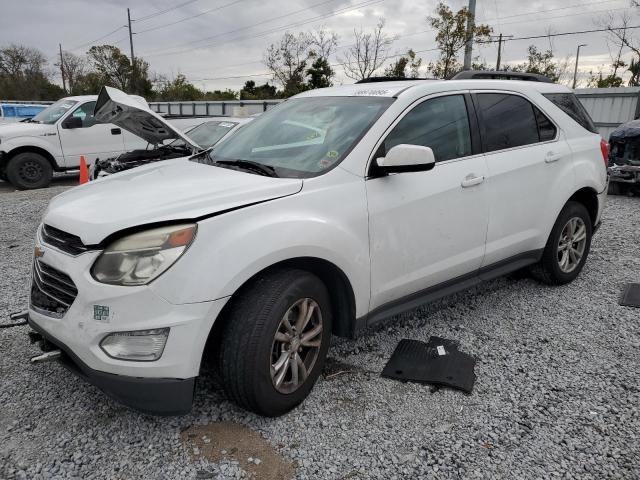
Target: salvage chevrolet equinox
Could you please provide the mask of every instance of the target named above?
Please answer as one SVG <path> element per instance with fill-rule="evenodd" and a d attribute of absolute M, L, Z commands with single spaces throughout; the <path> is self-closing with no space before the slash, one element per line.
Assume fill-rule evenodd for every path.
<path fill-rule="evenodd" d="M 304 92 L 278 105 L 205 152 L 120 173 L 65 191 L 50 202 L 37 232 L 28 321 L 44 348 L 110 396 L 138 410 L 160 414 L 181 414 L 190 410 L 203 356 L 211 354 L 228 397 L 247 409 L 269 417 L 284 414 L 306 398 L 321 372 L 332 336 L 353 337 L 383 320 L 443 296 L 525 267 L 539 280 L 555 286 L 573 281 L 585 265 L 594 231 L 598 227 L 607 189 L 607 147 L 570 89 L 543 81 L 467 80 L 364 83 Z M 165 127 L 160 116 L 116 90 L 104 88 L 94 110 L 97 120 L 130 128 L 161 131 Z"/>

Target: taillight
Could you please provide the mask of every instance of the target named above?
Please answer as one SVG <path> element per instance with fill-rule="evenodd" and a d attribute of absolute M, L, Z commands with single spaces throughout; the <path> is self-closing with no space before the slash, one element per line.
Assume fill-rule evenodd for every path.
<path fill-rule="evenodd" d="M 606 168 L 608 167 L 609 149 L 609 144 L 603 139 L 601 139 L 600 146 L 601 152 L 602 154 L 605 167 Z"/>

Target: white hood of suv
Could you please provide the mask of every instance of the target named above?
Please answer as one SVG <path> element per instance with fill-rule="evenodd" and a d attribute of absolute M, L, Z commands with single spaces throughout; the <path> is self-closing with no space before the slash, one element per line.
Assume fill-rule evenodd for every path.
<path fill-rule="evenodd" d="M 301 179 L 273 178 L 199 163 L 182 158 L 140 167 L 79 186 L 58 195 L 51 202 L 42 222 L 48 225 L 80 237 L 85 245 L 96 245 L 113 233 L 127 228 L 164 221 L 197 219 L 212 214 L 294 194 L 300 191 L 303 183 Z"/>
<path fill-rule="evenodd" d="M 135 98 L 115 88 L 104 86 L 99 93 L 94 112 L 95 119 L 102 123 L 112 123 L 128 131 L 154 145 L 158 145 L 168 140 L 172 141 L 179 138 L 200 151 L 201 148 L 185 135 L 167 122 L 159 115 L 151 110 L 145 102 L 140 102 Z"/>

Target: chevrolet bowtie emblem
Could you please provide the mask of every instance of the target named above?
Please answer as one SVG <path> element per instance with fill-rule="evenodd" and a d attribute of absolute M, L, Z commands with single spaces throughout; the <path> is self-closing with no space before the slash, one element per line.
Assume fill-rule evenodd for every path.
<path fill-rule="evenodd" d="M 40 258 L 44 256 L 45 252 L 42 248 L 36 245 L 34 249 L 34 254 L 35 258 Z"/>

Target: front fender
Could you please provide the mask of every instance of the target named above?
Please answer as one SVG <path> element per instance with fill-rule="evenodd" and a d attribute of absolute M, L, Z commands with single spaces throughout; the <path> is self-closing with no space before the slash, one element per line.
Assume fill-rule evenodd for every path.
<path fill-rule="evenodd" d="M 154 290 L 169 301 L 176 304 L 208 301 L 233 295 L 246 281 L 261 271 L 279 262 L 302 257 L 313 257 L 330 262 L 344 272 L 354 291 L 357 317 L 365 314 L 369 304 L 369 251 L 366 200 L 363 180 L 344 173 L 351 180 L 325 188 L 308 190 L 305 183 L 302 193 L 245 208 L 199 222 L 196 239 L 185 255 L 164 275 L 151 284 Z"/>
<path fill-rule="evenodd" d="M 0 151 L 6 152 L 7 156 L 11 156 L 13 151 L 18 148 L 25 147 L 33 147 L 44 150 L 53 158 L 60 167 L 63 163 L 62 153 L 59 147 L 52 145 L 52 141 L 59 142 L 57 135 L 45 137 L 41 136 L 24 136 L 14 137 L 7 139 L 3 139 L 0 145 Z M 47 140 L 48 137 L 52 140 Z"/>

